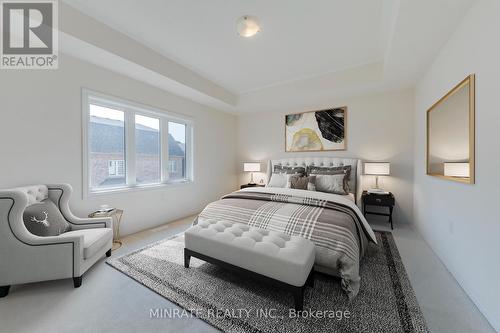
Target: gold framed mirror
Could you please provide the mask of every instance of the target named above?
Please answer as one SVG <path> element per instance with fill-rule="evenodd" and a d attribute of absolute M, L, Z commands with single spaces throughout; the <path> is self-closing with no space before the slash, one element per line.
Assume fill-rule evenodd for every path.
<path fill-rule="evenodd" d="M 432 106 L 427 112 L 427 174 L 436 177 L 471 184 L 475 183 L 475 75 L 471 74 L 456 86 Z"/>

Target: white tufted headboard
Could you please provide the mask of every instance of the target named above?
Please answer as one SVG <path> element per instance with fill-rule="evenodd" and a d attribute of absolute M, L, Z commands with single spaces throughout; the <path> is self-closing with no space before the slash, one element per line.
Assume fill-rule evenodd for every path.
<path fill-rule="evenodd" d="M 327 157 L 296 157 L 292 158 L 288 158 L 272 160 L 269 160 L 267 170 L 267 180 L 269 181 L 270 177 L 275 165 L 292 166 L 300 166 L 304 167 L 311 166 L 340 166 L 351 165 L 351 175 L 349 182 L 350 193 L 353 193 L 356 199 L 356 203 L 359 203 L 362 192 L 361 187 L 362 161 L 360 159 Z"/>

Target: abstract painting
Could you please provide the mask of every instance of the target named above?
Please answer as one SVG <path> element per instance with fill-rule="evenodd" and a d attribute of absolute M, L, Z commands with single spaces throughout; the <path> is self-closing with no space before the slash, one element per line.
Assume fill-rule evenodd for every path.
<path fill-rule="evenodd" d="M 346 150 L 347 107 L 329 109 L 285 115 L 285 140 L 286 152 L 309 151 L 321 151 L 342 150 Z"/>

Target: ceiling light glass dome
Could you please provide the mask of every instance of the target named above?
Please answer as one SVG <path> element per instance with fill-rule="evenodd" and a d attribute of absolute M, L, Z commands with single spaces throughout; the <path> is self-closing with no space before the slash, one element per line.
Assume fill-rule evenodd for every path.
<path fill-rule="evenodd" d="M 237 29 L 238 34 L 243 37 L 251 37 L 261 31 L 260 24 L 258 18 L 254 16 L 249 15 L 245 15 L 237 19 L 236 23 Z"/>

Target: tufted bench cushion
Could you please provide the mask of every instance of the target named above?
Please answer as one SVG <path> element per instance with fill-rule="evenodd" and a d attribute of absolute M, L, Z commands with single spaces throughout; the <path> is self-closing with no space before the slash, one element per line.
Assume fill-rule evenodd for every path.
<path fill-rule="evenodd" d="M 217 220 L 199 220 L 198 224 L 185 231 L 185 248 L 219 260 L 294 286 L 300 287 L 304 285 L 312 269 L 315 259 L 315 248 L 312 242 L 304 238 L 296 236 L 290 236 L 284 233 L 266 230 L 248 226 L 248 225 Z"/>

